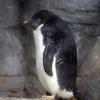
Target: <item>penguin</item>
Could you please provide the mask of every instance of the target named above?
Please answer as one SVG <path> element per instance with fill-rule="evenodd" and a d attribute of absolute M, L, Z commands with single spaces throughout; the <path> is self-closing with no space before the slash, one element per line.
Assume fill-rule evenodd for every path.
<path fill-rule="evenodd" d="M 59 17 L 53 13 L 47 10 L 41 10 L 37 12 L 32 16 L 31 20 L 26 21 L 21 25 L 28 25 L 32 27 L 33 29 L 33 34 L 35 43 L 36 55 L 36 69 L 38 78 L 40 82 L 44 88 L 47 92 L 53 95 L 46 95 L 42 97 L 53 99 L 57 97 L 60 98 L 67 99 L 75 97 L 78 100 L 85 100 L 83 95 L 78 91 L 77 80 L 76 82 L 77 74 L 77 56 L 76 45 L 74 39 L 70 30 L 66 22 Z"/>

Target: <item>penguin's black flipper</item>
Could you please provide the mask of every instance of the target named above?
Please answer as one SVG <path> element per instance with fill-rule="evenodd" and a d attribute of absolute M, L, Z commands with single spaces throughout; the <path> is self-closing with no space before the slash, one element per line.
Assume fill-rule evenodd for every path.
<path fill-rule="evenodd" d="M 50 41 L 51 40 L 47 38 L 47 43 L 44 51 L 43 58 L 43 66 L 45 71 L 48 75 L 53 76 L 52 67 L 53 59 L 56 52 L 57 52 L 56 47 L 54 43 Z"/>
<path fill-rule="evenodd" d="M 82 94 L 80 93 L 75 93 L 74 96 L 77 100 L 86 100 Z"/>

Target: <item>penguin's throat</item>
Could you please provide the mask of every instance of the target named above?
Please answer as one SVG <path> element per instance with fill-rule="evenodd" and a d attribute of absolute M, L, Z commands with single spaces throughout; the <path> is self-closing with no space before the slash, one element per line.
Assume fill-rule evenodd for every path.
<path fill-rule="evenodd" d="M 41 32 L 41 27 L 42 29 L 43 25 L 42 23 L 36 30 L 33 30 L 33 34 L 35 43 L 35 47 L 38 49 L 41 49 L 41 46 L 43 46 L 43 36 Z"/>

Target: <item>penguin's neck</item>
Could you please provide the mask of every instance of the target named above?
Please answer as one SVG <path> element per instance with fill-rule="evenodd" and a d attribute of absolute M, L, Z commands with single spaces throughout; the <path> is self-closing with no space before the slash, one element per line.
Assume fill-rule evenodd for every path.
<path fill-rule="evenodd" d="M 35 43 L 36 53 L 39 49 L 40 52 L 43 48 L 44 50 L 43 40 L 43 36 L 41 32 L 41 28 L 43 27 L 43 24 L 41 25 L 35 30 L 33 30 L 34 39 Z"/>

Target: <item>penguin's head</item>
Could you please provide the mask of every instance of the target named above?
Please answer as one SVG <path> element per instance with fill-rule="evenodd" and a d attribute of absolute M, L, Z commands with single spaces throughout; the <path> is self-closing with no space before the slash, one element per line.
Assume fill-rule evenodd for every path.
<path fill-rule="evenodd" d="M 49 22 L 51 18 L 55 17 L 55 15 L 51 12 L 47 10 L 42 10 L 34 14 L 32 18 L 30 18 L 32 19 L 27 21 L 27 20 L 21 25 L 27 25 L 31 26 L 34 30 L 38 28 L 41 24 L 44 24 L 48 22 L 48 20 Z"/>

